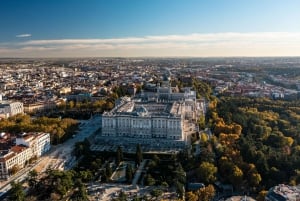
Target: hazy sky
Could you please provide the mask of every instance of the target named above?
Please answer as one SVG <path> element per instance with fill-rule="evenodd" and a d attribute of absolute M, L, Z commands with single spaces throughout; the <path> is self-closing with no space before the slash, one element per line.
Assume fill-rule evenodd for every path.
<path fill-rule="evenodd" d="M 86 56 L 91 57 L 100 56 L 194 56 L 198 57 L 217 56 L 300 56 L 300 0 L 294 0 L 0 0 L 0 57 L 79 57 Z"/>

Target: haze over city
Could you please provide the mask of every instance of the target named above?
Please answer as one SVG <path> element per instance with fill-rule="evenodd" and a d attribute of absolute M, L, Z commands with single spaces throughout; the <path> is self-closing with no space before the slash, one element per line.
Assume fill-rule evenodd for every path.
<path fill-rule="evenodd" d="M 0 57 L 146 57 L 217 57 L 240 56 L 299 56 L 300 48 L 300 29 L 298 21 L 300 17 L 298 10 L 300 2 L 295 0 L 279 1 L 261 0 L 243 1 L 226 0 L 201 1 L 197 0 L 183 1 L 178 0 L 168 1 L 140 1 L 136 0 L 128 1 L 99 1 L 93 0 L 86 2 L 77 0 L 73 1 L 39 1 L 35 0 L 21 1 L 13 0 L 9 1 L 1 0 L 0 24 L 1 28 L 0 39 Z"/>

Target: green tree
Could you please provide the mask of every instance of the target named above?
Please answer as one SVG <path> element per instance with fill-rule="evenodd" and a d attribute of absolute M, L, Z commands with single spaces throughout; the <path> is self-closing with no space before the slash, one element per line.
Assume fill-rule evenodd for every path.
<path fill-rule="evenodd" d="M 118 167 L 120 163 L 122 160 L 123 162 L 123 152 L 121 147 L 119 146 L 118 146 L 116 154 L 116 161 L 115 162 Z"/>
<path fill-rule="evenodd" d="M 156 181 L 150 174 L 148 174 L 145 179 L 145 185 L 151 186 L 155 185 Z"/>
<path fill-rule="evenodd" d="M 132 180 L 133 176 L 133 172 L 132 168 L 130 164 L 129 163 L 126 167 L 126 180 L 129 184 Z"/>
<path fill-rule="evenodd" d="M 105 168 L 105 174 L 108 179 L 110 178 L 112 174 L 112 170 L 109 162 L 107 162 Z"/>
<path fill-rule="evenodd" d="M 204 130 L 206 126 L 205 117 L 204 115 L 201 115 L 198 120 L 198 122 L 199 128 L 203 130 L 203 128 Z"/>
<path fill-rule="evenodd" d="M 155 154 L 154 153 L 152 160 L 153 161 L 154 161 L 157 166 L 160 162 L 160 158 Z"/>
<path fill-rule="evenodd" d="M 159 198 L 163 193 L 164 192 L 160 189 L 156 188 L 154 189 L 150 192 L 151 196 L 153 196 L 155 200 L 158 200 L 158 196 Z"/>
<path fill-rule="evenodd" d="M 185 193 L 184 185 L 181 183 L 177 181 L 178 182 L 175 182 L 176 193 L 177 192 L 179 198 L 182 199 Z"/>
<path fill-rule="evenodd" d="M 91 170 L 96 172 L 97 171 L 101 168 L 102 162 L 100 158 L 97 158 L 96 160 L 91 163 Z"/>
<path fill-rule="evenodd" d="M 142 160 L 143 160 L 143 156 L 141 148 L 141 145 L 139 144 L 137 144 L 135 158 L 135 162 L 136 166 L 139 166 Z"/>
<path fill-rule="evenodd" d="M 256 187 L 257 187 L 262 180 L 261 175 L 258 173 L 253 173 L 251 174 L 250 175 L 249 182 L 251 186 Z"/>
<path fill-rule="evenodd" d="M 28 174 L 28 179 L 27 177 L 28 183 L 28 185 L 32 188 L 34 188 L 36 185 L 38 181 L 37 182 L 37 178 L 38 174 L 36 170 L 34 169 L 35 170 L 31 170 Z"/>
<path fill-rule="evenodd" d="M 29 195 L 30 196 L 26 196 L 25 201 L 38 201 L 38 200 L 37 196 Z"/>
<path fill-rule="evenodd" d="M 93 175 L 91 171 L 87 170 L 85 171 L 80 171 L 78 176 L 79 176 L 80 179 L 84 182 L 88 182 L 92 180 L 93 179 Z"/>
<path fill-rule="evenodd" d="M 14 182 L 11 182 L 11 188 L 9 192 L 9 197 L 11 201 L 24 201 L 25 199 L 25 191 L 24 193 L 23 188 L 21 184 L 22 183 L 16 182 L 18 183 Z"/>
<path fill-rule="evenodd" d="M 76 181 L 76 185 L 78 188 L 75 192 L 73 196 L 73 199 L 71 200 L 78 201 L 86 201 L 90 200 L 88 198 L 87 190 L 85 186 L 80 179 Z"/>
<path fill-rule="evenodd" d="M 200 134 L 200 139 L 202 143 L 206 143 L 208 140 L 207 134 L 203 132 Z"/>
<path fill-rule="evenodd" d="M 242 182 L 243 178 L 243 172 L 238 166 L 234 165 L 232 169 L 231 174 L 229 178 L 230 182 L 236 187 L 238 188 Z"/>
<path fill-rule="evenodd" d="M 207 162 L 202 162 L 200 166 L 197 170 L 197 175 L 200 180 L 207 184 L 212 183 L 216 180 L 217 167 L 214 166 L 214 164 Z"/>
<path fill-rule="evenodd" d="M 53 193 L 53 195 L 56 194 L 62 197 L 72 188 L 74 184 L 73 182 L 74 172 L 72 171 L 66 171 L 50 170 L 50 169 L 46 171 L 46 176 L 43 180 L 45 186 L 46 184 L 49 188 L 50 194 Z"/>
<path fill-rule="evenodd" d="M 167 192 L 168 187 L 169 189 L 169 184 L 168 183 L 164 181 L 164 182 L 161 183 L 162 190 L 163 188 L 165 192 L 166 190 Z"/>

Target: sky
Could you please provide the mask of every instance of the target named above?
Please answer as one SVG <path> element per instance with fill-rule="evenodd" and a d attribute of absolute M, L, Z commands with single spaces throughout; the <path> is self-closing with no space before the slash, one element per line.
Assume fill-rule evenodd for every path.
<path fill-rule="evenodd" d="M 0 57 L 206 57 L 251 56 L 300 56 L 300 0 L 295 0 L 0 0 Z"/>

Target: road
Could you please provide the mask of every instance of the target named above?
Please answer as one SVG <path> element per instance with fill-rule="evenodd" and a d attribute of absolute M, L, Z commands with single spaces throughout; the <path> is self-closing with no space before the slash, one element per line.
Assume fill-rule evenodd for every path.
<path fill-rule="evenodd" d="M 72 138 L 68 140 L 62 144 L 56 146 L 52 146 L 51 150 L 46 155 L 39 158 L 36 163 L 26 167 L 11 177 L 6 181 L 0 183 L 0 197 L 6 193 L 10 188 L 10 183 L 13 181 L 22 181 L 26 179 L 27 175 L 30 171 L 34 169 L 41 173 L 48 169 L 47 168 L 63 170 L 72 168 L 76 164 L 76 160 L 72 155 L 73 148 L 76 143 L 82 141 L 90 136 L 96 132 L 100 128 L 101 124 L 101 116 L 95 116 L 90 119 L 86 121 L 84 121 L 84 125 L 80 126 L 80 131 Z"/>

